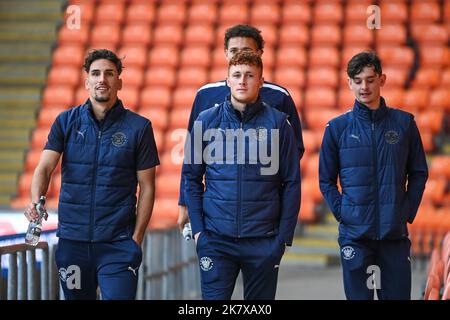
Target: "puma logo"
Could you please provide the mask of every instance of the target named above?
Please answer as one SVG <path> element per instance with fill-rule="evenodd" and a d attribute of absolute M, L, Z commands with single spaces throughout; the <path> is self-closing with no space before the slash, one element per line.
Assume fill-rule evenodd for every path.
<path fill-rule="evenodd" d="M 355 139 L 359 141 L 360 141 L 360 140 L 359 136 L 352 134 L 351 133 L 350 137 Z"/>
<path fill-rule="evenodd" d="M 76 133 L 82 136 L 83 140 L 85 138 L 84 135 L 86 131 L 87 130 L 82 131 L 76 130 Z"/>
<path fill-rule="evenodd" d="M 130 265 L 128 268 L 128 270 L 132 271 L 135 276 L 136 276 L 136 271 L 137 271 L 139 267 L 133 269 Z"/>

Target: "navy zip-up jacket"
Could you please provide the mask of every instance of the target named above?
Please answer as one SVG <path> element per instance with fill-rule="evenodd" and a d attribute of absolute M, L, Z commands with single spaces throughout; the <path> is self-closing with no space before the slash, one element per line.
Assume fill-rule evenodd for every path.
<path fill-rule="evenodd" d="M 387 107 L 382 97 L 380 107 L 373 111 L 356 100 L 352 110 L 330 121 L 326 127 L 320 152 L 319 169 L 320 189 L 328 205 L 336 218 L 340 222 L 339 229 L 340 236 L 351 239 L 370 239 L 374 240 L 397 239 L 408 237 L 407 222 L 412 223 L 419 207 L 428 175 L 426 160 L 420 135 L 412 114 L 399 110 Z M 337 180 L 339 176 L 342 193 L 338 191 Z"/>
<path fill-rule="evenodd" d="M 304 151 L 301 123 L 294 103 L 287 89 L 272 83 L 265 81 L 262 88 L 260 90 L 260 95 L 263 101 L 273 108 L 285 113 L 289 116 L 289 121 L 292 126 L 296 140 L 300 159 L 302 158 Z M 202 111 L 218 105 L 222 103 L 230 93 L 230 89 L 225 80 L 205 85 L 199 89 L 195 98 L 192 108 L 188 125 L 188 131 L 190 132 L 193 126 L 194 122 Z M 182 174 L 181 178 L 179 200 L 179 205 L 186 205 L 184 185 L 184 177 Z"/>
<path fill-rule="evenodd" d="M 62 164 L 61 187 L 58 210 L 58 225 L 57 236 L 71 240 L 97 242 L 130 239 L 134 232 L 136 217 L 136 207 L 137 171 L 157 166 L 159 162 L 151 124 L 149 120 L 124 108 L 120 100 L 107 112 L 103 121 L 98 122 L 93 114 L 89 99 L 85 104 L 62 112 L 57 118 L 52 126 L 45 149 L 62 153 Z"/>
<path fill-rule="evenodd" d="M 186 195 L 188 211 L 192 227 L 193 235 L 205 229 L 227 237 L 238 238 L 271 237 L 278 234 L 281 242 L 291 246 L 300 205 L 300 177 L 298 161 L 299 157 L 294 134 L 286 115 L 267 105 L 260 100 L 253 104 L 247 105 L 242 117 L 232 106 L 228 96 L 224 103 L 203 112 L 199 115 L 188 142 L 190 153 L 186 154 L 183 169 L 186 179 Z M 266 161 L 264 166 L 259 154 L 251 151 L 251 142 L 267 143 L 269 152 L 273 148 L 271 156 L 277 157 L 279 166 L 276 171 L 262 174 L 261 169 L 270 166 Z M 256 139 L 244 138 L 247 143 L 244 148 L 239 148 L 237 141 L 244 141 L 229 135 L 226 129 L 239 131 L 250 136 L 254 135 Z M 231 146 L 212 144 L 217 138 L 206 138 L 201 144 L 202 135 L 209 129 L 220 135 L 219 139 L 235 145 Z M 217 161 L 210 161 L 203 156 L 216 147 L 213 157 L 217 157 L 223 151 Z M 279 149 L 276 143 L 275 131 L 279 134 Z M 197 155 L 200 163 L 193 161 Z M 201 128 L 201 132 L 197 131 L 197 124 Z M 205 176 L 205 187 L 202 183 Z M 240 156 L 245 162 L 239 161 Z M 189 159 L 191 164 L 185 162 Z"/>

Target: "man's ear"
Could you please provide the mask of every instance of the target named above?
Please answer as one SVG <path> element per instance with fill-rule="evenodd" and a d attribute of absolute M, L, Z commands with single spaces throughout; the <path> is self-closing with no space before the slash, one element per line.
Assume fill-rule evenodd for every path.
<path fill-rule="evenodd" d="M 353 80 L 349 77 L 347 79 L 347 83 L 350 89 L 352 90 L 352 89 L 351 85 Z"/>
<path fill-rule="evenodd" d="M 89 90 L 89 86 L 88 77 L 86 77 L 85 80 L 85 89 L 88 90 Z"/>
<path fill-rule="evenodd" d="M 227 86 L 230 87 L 229 78 L 227 75 L 226 80 Z"/>
<path fill-rule="evenodd" d="M 264 84 L 264 77 L 262 76 L 261 75 L 260 84 L 259 88 L 262 88 Z"/>
<path fill-rule="evenodd" d="M 122 79 L 120 78 L 117 80 L 119 81 L 118 86 L 118 90 L 121 90 L 122 88 Z"/>
<path fill-rule="evenodd" d="M 382 74 L 380 77 L 380 87 L 383 87 L 386 81 L 386 74 Z"/>

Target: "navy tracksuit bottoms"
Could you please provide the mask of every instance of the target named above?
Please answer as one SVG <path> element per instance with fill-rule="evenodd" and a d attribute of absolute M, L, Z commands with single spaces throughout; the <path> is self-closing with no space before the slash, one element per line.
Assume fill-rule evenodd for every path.
<path fill-rule="evenodd" d="M 407 238 L 396 240 L 349 240 L 339 236 L 338 242 L 340 246 L 344 285 L 345 293 L 348 300 L 374 300 L 374 289 L 376 289 L 378 299 L 383 300 L 410 300 L 411 296 L 411 274 L 410 251 L 411 241 Z"/>
<path fill-rule="evenodd" d="M 141 249 L 134 240 L 130 239 L 111 242 L 103 242 L 95 243 L 74 241 L 65 239 L 59 239 L 58 245 L 55 255 L 56 262 L 58 269 L 61 283 L 64 293 L 65 299 L 70 300 L 94 300 L 97 296 L 97 287 L 100 287 L 101 297 L 104 300 L 134 300 L 137 288 L 138 270 L 142 260 L 142 253 Z"/>
<path fill-rule="evenodd" d="M 240 270 L 243 276 L 244 294 L 244 300 L 271 300 L 275 299 L 277 285 L 279 265 L 286 246 L 281 242 L 277 236 L 265 238 L 244 238 L 239 239 L 235 238 L 224 237 L 209 231 L 203 231 L 198 239 L 196 247 L 200 265 L 202 296 L 204 300 L 227 300 L 231 299 L 237 277 Z"/>

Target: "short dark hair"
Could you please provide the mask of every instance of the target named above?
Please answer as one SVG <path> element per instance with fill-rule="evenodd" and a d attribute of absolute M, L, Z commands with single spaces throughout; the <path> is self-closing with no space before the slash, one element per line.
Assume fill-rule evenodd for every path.
<path fill-rule="evenodd" d="M 363 70 L 364 67 L 368 67 L 373 66 L 376 73 L 380 75 L 382 74 L 381 59 L 373 52 L 361 52 L 350 58 L 352 59 L 348 62 L 347 71 L 347 75 L 352 79 Z"/>
<path fill-rule="evenodd" d="M 105 49 L 95 49 L 91 51 L 90 51 L 86 57 L 85 56 L 84 66 L 83 64 L 84 70 L 88 73 L 89 73 L 90 67 L 93 62 L 100 59 L 105 59 L 110 61 L 115 65 L 119 75 L 121 74 L 123 68 L 121 59 L 119 59 L 115 53 L 109 50 Z"/>
<path fill-rule="evenodd" d="M 231 38 L 240 37 L 251 38 L 255 41 L 257 46 L 259 50 L 263 50 L 264 46 L 264 41 L 260 30 L 252 26 L 244 24 L 239 24 L 232 27 L 228 28 L 225 34 L 224 39 L 224 43 L 225 49 L 228 49 L 228 43 Z"/>
<path fill-rule="evenodd" d="M 263 70 L 263 65 L 262 60 L 260 56 L 252 52 L 238 51 L 232 58 L 229 63 L 228 70 L 231 66 L 240 65 L 252 65 L 258 67 L 261 71 L 261 75 Z"/>

